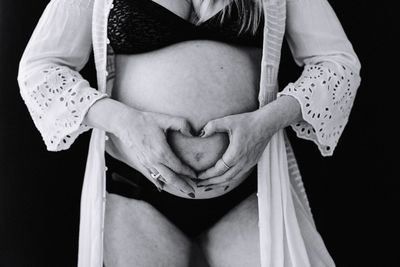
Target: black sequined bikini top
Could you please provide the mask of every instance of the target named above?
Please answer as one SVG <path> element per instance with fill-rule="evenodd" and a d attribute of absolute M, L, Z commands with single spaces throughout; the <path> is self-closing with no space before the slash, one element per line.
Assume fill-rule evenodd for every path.
<path fill-rule="evenodd" d="M 236 5 L 233 5 L 230 16 L 221 24 L 218 19 L 222 12 L 222 10 L 201 24 L 196 25 L 177 15 L 168 9 L 157 3 L 151 0 L 113 0 L 114 7 L 110 10 L 108 21 L 108 38 L 113 49 L 116 54 L 134 54 L 147 52 L 180 42 L 190 40 L 197 40 L 202 39 L 215 40 L 233 44 L 262 47 L 263 37 L 263 27 L 264 19 L 262 19 L 255 35 L 250 32 L 243 32 L 239 35 L 240 26 L 238 22 L 238 11 Z"/>

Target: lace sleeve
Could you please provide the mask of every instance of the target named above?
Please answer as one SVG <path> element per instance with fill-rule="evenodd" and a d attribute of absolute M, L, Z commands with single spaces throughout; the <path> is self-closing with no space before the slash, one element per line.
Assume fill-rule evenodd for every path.
<path fill-rule="evenodd" d="M 322 156 L 331 156 L 347 123 L 361 79 L 359 75 L 361 66 L 356 54 L 332 8 L 326 0 L 288 0 L 287 40 L 295 61 L 300 66 L 305 66 L 302 74 L 296 82 L 288 84 L 277 96 L 290 95 L 297 99 L 301 106 L 303 121 L 291 125 L 298 137 L 313 141 L 317 144 Z"/>
<path fill-rule="evenodd" d="M 46 146 L 49 151 L 58 151 L 68 149 L 77 137 L 82 133 L 89 130 L 90 127 L 82 123 L 84 117 L 90 106 L 96 101 L 108 95 L 99 92 L 95 89 L 90 87 L 89 83 L 81 77 L 80 73 L 73 71 L 67 67 L 56 65 L 52 65 L 41 70 L 40 76 L 40 80 L 32 83 L 27 80 L 20 81 L 21 95 L 27 107 L 35 125 L 39 131 Z"/>
<path fill-rule="evenodd" d="M 91 128 L 82 123 L 87 110 L 98 100 L 108 96 L 91 87 L 88 81 L 84 79 L 79 72 L 87 62 L 91 52 L 91 34 L 92 0 L 53 0 L 46 7 L 26 47 L 19 64 L 18 79 L 20 93 L 36 127 L 39 131 L 48 151 L 58 151 L 68 149 L 78 136 Z"/>
<path fill-rule="evenodd" d="M 299 102 L 301 106 L 303 121 L 291 125 L 298 137 L 305 139 L 314 141 L 324 156 L 332 155 L 344 128 L 347 123 L 359 83 L 359 80 L 352 71 L 343 66 L 341 72 L 330 70 L 332 69 L 321 64 L 316 65 L 310 65 L 305 68 L 302 75 L 297 81 L 286 86 L 282 92 L 278 93 L 278 97 L 282 95 L 289 95 L 295 97 Z"/>

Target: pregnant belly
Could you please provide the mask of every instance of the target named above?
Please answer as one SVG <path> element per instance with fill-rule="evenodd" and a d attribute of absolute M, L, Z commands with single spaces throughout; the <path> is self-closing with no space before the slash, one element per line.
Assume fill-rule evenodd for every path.
<path fill-rule="evenodd" d="M 196 40 L 176 44 L 168 47 L 147 53 L 132 55 L 116 55 L 116 75 L 111 97 L 136 109 L 162 113 L 186 118 L 190 123 L 195 131 L 199 131 L 208 121 L 229 115 L 252 111 L 258 108 L 258 94 L 260 73 L 261 49 L 257 48 L 235 46 L 219 42 L 204 40 Z M 198 172 L 213 166 L 225 151 L 229 143 L 228 135 L 224 133 L 217 133 L 204 139 L 197 137 L 187 137 L 176 131 L 168 131 L 167 139 L 172 149 L 182 161 Z M 225 191 L 221 188 L 206 191 L 202 188 L 197 188 L 192 181 L 188 180 L 194 187 L 196 191 L 196 198 L 209 198 L 219 196 L 233 189 L 245 179 L 245 175 L 230 185 L 229 190 Z M 188 197 L 172 187 L 166 186 L 165 190 L 177 196 Z M 127 151 L 112 151 L 114 155 L 123 160 L 123 155 Z"/>

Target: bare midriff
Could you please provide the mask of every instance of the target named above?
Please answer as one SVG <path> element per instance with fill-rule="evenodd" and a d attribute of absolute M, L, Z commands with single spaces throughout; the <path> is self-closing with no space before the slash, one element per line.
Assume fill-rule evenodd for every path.
<path fill-rule="evenodd" d="M 256 47 L 248 47 L 207 40 L 193 40 L 179 43 L 157 50 L 146 53 L 129 55 L 117 54 L 115 58 L 116 75 L 111 97 L 138 110 L 156 112 L 186 118 L 197 133 L 210 120 L 229 115 L 253 111 L 258 108 L 258 96 L 260 75 L 261 49 Z M 169 144 L 178 157 L 186 164 L 198 172 L 213 166 L 221 158 L 229 143 L 228 133 L 217 133 L 206 138 L 194 137 L 188 137 L 176 131 L 168 131 L 167 136 Z M 183 177 L 194 187 L 196 198 L 210 198 L 219 196 L 228 192 L 237 186 L 248 176 L 249 172 L 230 184 L 227 190 L 223 187 L 218 187 L 205 191 L 204 187 L 197 188 L 195 183 L 189 179 Z M 172 186 L 166 185 L 163 190 L 178 196 L 190 198 Z M 116 157 L 123 160 L 126 151 L 112 151 Z"/>

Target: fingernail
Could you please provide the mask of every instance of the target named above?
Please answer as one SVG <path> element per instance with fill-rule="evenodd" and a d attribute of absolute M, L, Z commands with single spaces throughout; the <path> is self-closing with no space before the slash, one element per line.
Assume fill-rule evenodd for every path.
<path fill-rule="evenodd" d="M 200 132 L 199 137 L 203 137 L 205 134 L 205 132 L 203 128 Z"/>
<path fill-rule="evenodd" d="M 190 198 L 195 198 L 195 194 L 191 192 L 191 193 L 188 194 L 188 196 L 192 197 Z"/>

